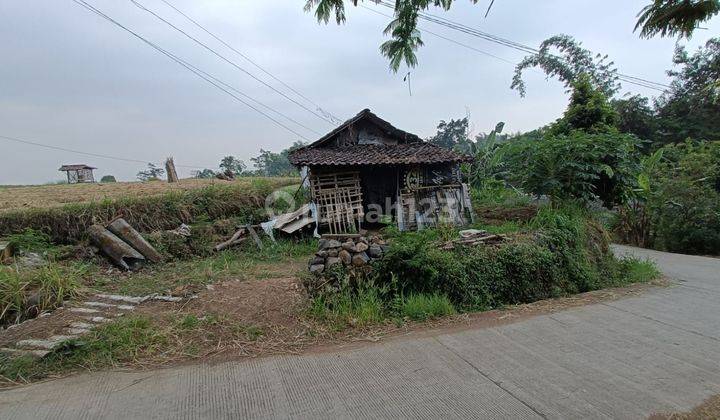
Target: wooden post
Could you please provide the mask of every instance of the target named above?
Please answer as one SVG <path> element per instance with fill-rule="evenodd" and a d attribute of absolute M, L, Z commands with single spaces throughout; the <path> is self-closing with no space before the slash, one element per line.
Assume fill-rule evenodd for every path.
<path fill-rule="evenodd" d="M 178 182 L 178 177 L 174 163 L 173 157 L 168 157 L 165 163 L 165 165 L 167 176 L 167 181 L 170 183 L 174 183 Z"/>

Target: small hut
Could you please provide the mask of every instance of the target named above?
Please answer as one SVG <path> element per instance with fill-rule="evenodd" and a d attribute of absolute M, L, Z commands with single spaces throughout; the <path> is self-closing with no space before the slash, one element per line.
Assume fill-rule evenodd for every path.
<path fill-rule="evenodd" d="M 81 183 L 95 183 L 93 171 L 97 168 L 83 164 L 73 164 L 71 165 L 64 165 L 59 168 L 59 171 L 64 171 L 67 175 L 67 179 L 69 184 Z"/>
<path fill-rule="evenodd" d="M 290 163 L 300 168 L 304 183 L 311 191 L 311 206 L 320 230 L 324 233 L 339 234 L 356 232 L 361 228 L 381 223 L 394 223 L 402 230 L 422 229 L 442 223 L 464 225 L 472 219 L 472 212 L 467 185 L 462 182 L 460 164 L 472 160 L 468 156 L 425 142 L 417 136 L 399 129 L 365 109 L 320 139 L 289 154 Z"/>

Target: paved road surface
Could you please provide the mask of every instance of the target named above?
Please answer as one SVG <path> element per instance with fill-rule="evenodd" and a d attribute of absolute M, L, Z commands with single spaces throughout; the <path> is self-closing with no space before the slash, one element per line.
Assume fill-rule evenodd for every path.
<path fill-rule="evenodd" d="M 687 410 L 720 391 L 720 259 L 684 256 L 620 247 L 616 251 L 652 257 L 667 274 L 679 280 L 677 286 L 655 289 L 637 297 L 572 309 L 494 328 L 479 329 L 429 337 L 399 340 L 355 350 L 302 356 L 278 357 L 208 366 L 194 366 L 139 373 L 96 373 L 0 392 L 0 418 L 124 418 L 510 418 L 645 418 L 653 412 Z"/>

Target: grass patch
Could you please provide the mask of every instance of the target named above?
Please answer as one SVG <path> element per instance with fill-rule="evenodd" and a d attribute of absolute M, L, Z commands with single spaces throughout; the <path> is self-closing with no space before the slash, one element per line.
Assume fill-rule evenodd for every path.
<path fill-rule="evenodd" d="M 299 265 L 317 250 L 317 241 L 308 239 L 297 242 L 287 239 L 279 239 L 274 243 L 265 240 L 263 249 L 259 250 L 252 242 L 237 248 L 229 249 L 203 258 L 175 261 L 153 266 L 148 266 L 141 271 L 118 274 L 106 274 L 97 267 L 87 277 L 89 286 L 101 290 L 136 296 L 162 292 L 186 285 L 204 285 L 229 279 L 244 280 L 282 275 L 292 275 L 292 267 Z"/>
<path fill-rule="evenodd" d="M 370 286 L 365 286 L 354 292 L 346 290 L 337 294 L 314 297 L 310 309 L 310 316 L 337 331 L 343 330 L 349 326 L 363 328 L 382 322 L 387 316 L 386 304 L 378 288 Z"/>
<path fill-rule="evenodd" d="M 640 259 L 632 257 L 626 257 L 621 260 L 622 270 L 628 283 L 640 283 L 652 281 L 660 277 L 661 273 L 653 261 L 646 259 Z"/>
<path fill-rule="evenodd" d="M 86 267 L 82 265 L 62 266 L 56 263 L 48 263 L 47 265 L 36 269 L 21 269 L 16 266 L 0 267 L 0 324 L 19 322 L 27 318 L 32 317 L 44 311 L 53 309 L 61 305 L 65 300 L 74 298 L 81 292 L 81 276 L 85 273 Z"/>
<path fill-rule="evenodd" d="M 455 309 L 452 303 L 448 297 L 437 293 L 432 294 L 412 294 L 403 299 L 399 311 L 402 316 L 416 321 L 420 321 L 455 314 Z"/>
<path fill-rule="evenodd" d="M 149 318 L 141 316 L 135 316 L 118 320 L 112 323 L 98 327 L 84 338 L 67 341 L 59 348 L 41 359 L 35 359 L 28 357 L 11 358 L 0 356 L 0 375 L 13 382 L 28 382 L 56 374 L 79 369 L 94 370 L 136 361 L 161 353 L 168 343 L 168 337 L 153 324 Z"/>

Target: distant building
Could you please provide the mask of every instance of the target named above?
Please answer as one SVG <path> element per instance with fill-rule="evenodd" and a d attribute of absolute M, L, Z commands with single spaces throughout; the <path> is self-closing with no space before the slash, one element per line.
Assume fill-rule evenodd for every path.
<path fill-rule="evenodd" d="M 83 164 L 74 164 L 72 165 L 64 165 L 59 168 L 59 171 L 63 171 L 67 173 L 67 179 L 69 184 L 82 183 L 95 183 L 93 171 L 97 168 Z"/>

